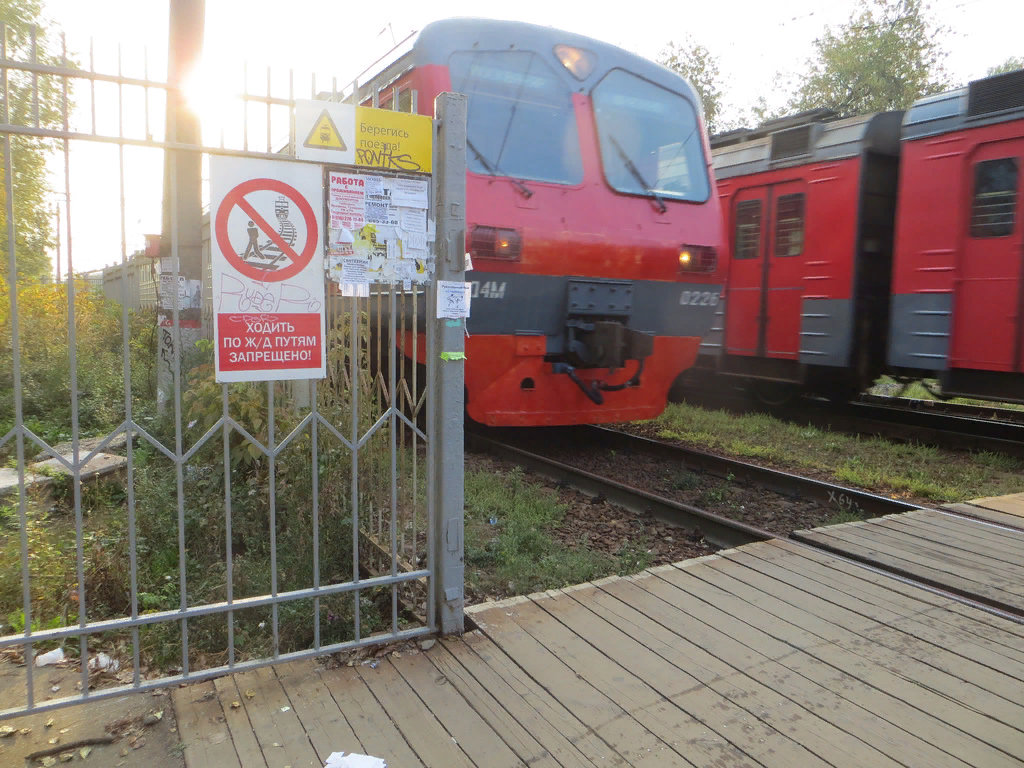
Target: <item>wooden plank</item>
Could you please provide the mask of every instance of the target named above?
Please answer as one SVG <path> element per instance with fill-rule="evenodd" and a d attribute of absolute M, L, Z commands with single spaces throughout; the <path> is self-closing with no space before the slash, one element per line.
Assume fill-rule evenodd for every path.
<path fill-rule="evenodd" d="M 575 672 L 555 653 L 551 651 L 513 620 L 530 603 L 521 603 L 513 607 L 495 609 L 473 618 L 487 637 L 505 653 L 535 681 L 543 681 L 544 689 L 577 718 L 614 752 L 631 764 L 680 765 L 689 763 L 659 738 L 610 697 L 613 691 L 603 691 Z"/>
<path fill-rule="evenodd" d="M 1003 574 L 1001 564 L 990 565 L 984 557 L 949 546 L 945 543 L 935 544 L 910 533 L 888 529 L 872 521 L 856 527 L 838 531 L 822 531 L 822 535 L 827 535 L 862 546 L 872 546 L 891 556 L 898 556 L 910 563 L 934 570 L 954 569 L 966 571 L 964 578 L 988 585 L 1006 583 L 1011 583 Z"/>
<path fill-rule="evenodd" d="M 950 503 L 943 505 L 942 508 L 971 517 L 976 517 L 984 519 L 1004 525 L 1015 527 L 1021 527 L 1022 523 L 1020 516 L 984 507 L 972 505 L 973 504 Z"/>
<path fill-rule="evenodd" d="M 474 764 L 439 721 L 436 714 L 425 707 L 413 690 L 390 664 L 380 663 L 376 669 L 369 666 L 359 666 L 355 669 L 404 738 L 427 767 L 442 766 L 448 768 L 475 768 Z"/>
<path fill-rule="evenodd" d="M 190 768 L 201 768 L 205 766 L 243 767 L 234 746 L 213 682 L 208 681 L 173 689 L 171 695 L 181 743 L 185 745 L 184 754 L 185 764 Z"/>
<path fill-rule="evenodd" d="M 385 759 L 389 768 L 420 768 L 425 764 L 409 745 L 358 674 L 354 666 L 321 670 L 321 678 L 361 744 L 365 754 Z"/>
<path fill-rule="evenodd" d="M 483 679 L 476 677 L 462 661 L 472 662 L 473 652 L 460 640 L 441 643 L 426 656 L 434 668 L 461 695 L 475 712 L 479 714 L 519 758 L 525 764 L 550 768 L 565 765 L 581 768 L 596 765 L 587 759 L 532 709 L 501 679 L 478 660 L 474 668 L 483 674 Z M 557 754 L 542 742 L 551 739 L 556 743 Z"/>
<path fill-rule="evenodd" d="M 1024 664 L 1024 639 L 1012 635 L 1006 636 L 958 610 L 961 604 L 915 587 L 912 595 L 896 589 L 908 588 L 900 582 L 855 565 L 832 558 L 830 562 L 815 557 L 816 551 L 788 542 L 786 548 L 778 547 L 743 550 L 760 559 L 809 576 L 821 584 L 858 598 L 873 607 L 900 616 L 899 627 L 915 637 L 945 646 L 953 644 L 979 662 L 1004 671 Z M 785 552 L 785 557 L 774 553 Z M 983 613 L 971 608 L 976 613 Z"/>
<path fill-rule="evenodd" d="M 340 751 L 347 752 L 365 753 L 364 747 L 358 739 L 321 676 L 319 666 L 310 660 L 277 665 L 275 669 L 279 680 L 309 740 L 322 764 L 331 753 Z"/>
<path fill-rule="evenodd" d="M 1024 638 L 1024 624 L 959 602 L 928 591 L 912 584 L 897 580 L 882 573 L 873 572 L 861 564 L 842 559 L 831 553 L 815 549 L 812 545 L 794 541 L 777 539 L 772 541 L 742 548 L 748 552 L 753 546 L 764 547 L 757 552 L 764 553 L 773 548 L 818 562 L 861 581 L 870 581 L 881 586 L 894 597 L 898 596 L 940 607 L 946 612 L 967 618 L 972 626 L 977 627 L 979 631 L 991 632 L 990 637 L 1001 643 L 1019 647 L 1018 638 Z"/>
<path fill-rule="evenodd" d="M 860 527 L 843 532 L 840 537 L 865 546 L 868 541 L 873 546 L 878 546 L 890 553 L 899 553 L 909 562 L 938 570 L 953 568 L 964 573 L 964 577 L 1013 593 L 1024 586 L 1024 570 L 1015 564 L 995 561 L 987 554 L 954 546 L 948 541 L 933 542 L 911 531 L 890 529 L 873 521 Z"/>
<path fill-rule="evenodd" d="M 541 743 L 546 747 L 562 767 L 630 764 L 572 712 L 562 705 L 520 667 L 500 648 L 480 631 L 465 634 L 459 644 L 448 644 L 444 647 L 472 677 L 481 689 L 493 695 L 509 713 Z"/>
<path fill-rule="evenodd" d="M 666 578 L 675 578 L 673 573 L 657 569 L 652 578 L 637 578 L 605 585 L 601 588 L 628 605 L 634 606 L 678 635 L 739 672 L 753 678 L 869 746 L 852 753 L 849 764 L 873 765 L 871 749 L 879 751 L 904 765 L 968 765 L 960 761 L 950 760 L 948 755 L 923 739 L 904 723 L 895 723 L 881 717 L 874 709 L 878 702 L 878 693 L 854 678 L 813 659 L 808 663 L 795 664 L 800 652 L 768 635 L 747 625 L 739 618 L 671 583 Z M 690 577 L 698 590 L 707 591 L 697 579 Z"/>
<path fill-rule="evenodd" d="M 1020 680 L 1009 676 L 1001 670 L 978 663 L 972 656 L 971 649 L 960 653 L 950 638 L 938 638 L 934 641 L 922 640 L 907 633 L 901 625 L 902 616 L 895 612 L 879 609 L 805 574 L 794 572 L 759 559 L 752 553 L 734 552 L 720 562 L 708 565 L 747 584 L 761 576 L 793 588 L 779 595 L 781 601 L 805 611 L 820 621 L 805 617 L 800 620 L 800 626 L 839 646 L 870 659 L 896 674 L 927 681 L 930 687 L 979 711 L 984 711 L 1010 725 L 1024 722 L 1024 708 L 1017 704 L 1021 689 Z M 851 633 L 873 644 L 866 648 L 863 642 L 851 637 Z M 1011 663 L 1004 657 L 996 657 L 1005 665 Z M 1018 674 L 1024 674 L 1024 666 L 1018 666 Z M 870 622 L 865 629 L 864 618 Z"/>
<path fill-rule="evenodd" d="M 877 526 L 896 531 L 977 555 L 989 556 L 992 560 L 1017 565 L 1019 554 L 1024 548 L 1024 533 L 1016 534 L 996 526 L 989 527 L 984 523 L 960 517 L 938 514 L 930 517 L 911 517 L 895 516 L 872 521 Z"/>
<path fill-rule="evenodd" d="M 942 566 L 930 567 L 908 560 L 906 553 L 896 547 L 886 547 L 875 542 L 860 540 L 837 532 L 829 534 L 812 534 L 807 538 L 831 546 L 851 555 L 865 558 L 884 566 L 896 568 L 965 593 L 982 595 L 988 598 L 1011 603 L 1017 600 L 1017 596 L 973 578 L 963 577 Z"/>
<path fill-rule="evenodd" d="M 554 620 L 539 605 L 540 601 L 555 602 L 558 598 L 542 597 L 532 604 L 523 605 L 514 617 L 514 621 L 552 652 L 578 676 L 596 688 L 605 692 L 625 711 L 677 753 L 695 766 L 735 765 L 753 767 L 756 762 L 740 748 L 724 739 L 688 713 L 669 703 L 662 694 L 592 645 L 596 638 L 583 638 L 561 623 Z"/>
<path fill-rule="evenodd" d="M 273 668 L 263 667 L 235 674 L 236 684 L 244 692 L 241 702 L 245 709 L 268 765 L 290 765 L 294 768 L 322 768 L 323 764 L 313 748 Z"/>
<path fill-rule="evenodd" d="M 1005 513 L 1011 515 L 1024 518 L 1024 493 L 1018 493 L 995 497 L 988 497 L 972 500 L 970 504 L 976 506 Z"/>
<path fill-rule="evenodd" d="M 845 731 L 789 695 L 785 695 L 763 683 L 756 676 L 734 667 L 674 632 L 663 623 L 670 613 L 657 606 L 657 599 L 636 587 L 603 584 L 600 590 L 586 601 L 585 608 L 605 618 L 679 668 L 693 674 L 699 684 L 726 697 L 781 733 L 789 733 L 811 752 L 834 765 L 846 762 L 879 767 L 900 765 L 882 752 Z"/>
<path fill-rule="evenodd" d="M 234 676 L 225 676 L 214 681 L 218 701 L 224 714 L 238 758 L 244 768 L 252 766 L 268 766 L 247 713 L 241 702 L 244 697 L 238 689 Z M 238 707 L 231 706 L 234 702 L 238 702 Z"/>
<path fill-rule="evenodd" d="M 793 739 L 761 721 L 758 717 L 689 674 L 684 666 L 676 666 L 652 650 L 637 638 L 625 633 L 612 622 L 585 607 L 599 596 L 599 589 L 593 588 L 562 593 L 553 599 L 538 600 L 536 604 L 571 631 L 586 639 L 598 650 L 677 707 L 691 719 L 702 724 L 723 742 L 731 743 L 734 747 L 760 763 L 776 761 L 802 766 L 829 765 L 824 760 Z"/>
<path fill-rule="evenodd" d="M 476 765 L 498 768 L 509 768 L 533 763 L 534 759 L 542 757 L 545 753 L 535 748 L 521 754 L 515 753 L 496 731 L 494 726 L 479 715 L 463 696 L 460 690 L 449 683 L 447 677 L 434 666 L 424 654 L 394 660 L 389 658 L 388 662 L 422 700 L 422 705 L 435 715 L 447 732 Z M 435 646 L 430 655 L 444 656 L 442 648 Z M 499 720 L 508 718 L 507 714 L 492 710 Z"/>
<path fill-rule="evenodd" d="M 980 761 L 986 765 L 1020 765 L 1010 755 L 1019 752 L 1024 756 L 1024 740 L 1020 731 L 1003 725 L 927 687 L 930 681 L 920 683 L 890 672 L 867 656 L 860 656 L 841 647 L 820 634 L 822 622 L 809 611 L 780 600 L 771 594 L 721 572 L 710 565 L 701 571 L 699 578 L 706 587 L 697 588 L 716 600 L 723 609 L 743 615 L 744 622 L 804 652 L 804 658 L 798 655 L 788 664 L 799 670 L 808 656 L 847 674 L 876 691 L 875 711 L 890 720 L 904 725 L 915 721 L 914 732 L 964 761 Z M 785 591 L 790 589 L 775 583 L 761 584 L 767 588 Z M 695 587 L 687 582 L 687 590 Z"/>

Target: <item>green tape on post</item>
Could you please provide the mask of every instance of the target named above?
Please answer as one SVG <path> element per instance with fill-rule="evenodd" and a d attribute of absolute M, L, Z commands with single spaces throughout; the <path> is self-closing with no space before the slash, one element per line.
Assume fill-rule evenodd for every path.
<path fill-rule="evenodd" d="M 461 352 L 453 352 L 445 351 L 440 354 L 440 358 L 445 361 L 463 360 L 467 359 L 465 353 Z"/>

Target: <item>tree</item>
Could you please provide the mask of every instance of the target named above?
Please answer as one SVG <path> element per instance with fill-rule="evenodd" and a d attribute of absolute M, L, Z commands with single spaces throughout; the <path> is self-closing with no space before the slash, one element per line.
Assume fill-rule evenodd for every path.
<path fill-rule="evenodd" d="M 46 162 L 54 147 L 54 141 L 12 134 L 10 138 L 13 173 L 11 179 L 14 195 L 15 250 L 18 276 L 23 279 L 48 279 L 52 269 L 47 249 L 53 246 L 52 209 L 49 200 L 52 191 L 47 180 Z M 40 0 L 0 0 L 0 19 L 6 26 L 7 58 L 19 61 L 29 61 L 31 57 L 31 26 L 36 23 L 36 57 L 41 64 L 60 66 L 60 57 L 49 52 L 47 27 L 39 22 L 42 8 Z M 9 68 L 7 98 L 10 124 L 17 126 L 34 126 L 32 75 L 26 72 Z M 39 125 L 44 128 L 61 128 L 62 82 L 53 76 L 39 75 L 36 86 L 39 104 Z M 5 206 L 0 212 L 0 276 L 6 276 L 9 270 Z M 9 171 L 0 159 L 0 205 L 6 206 L 6 175 Z M 0 91 L 0 121 L 4 115 L 4 94 Z"/>
<path fill-rule="evenodd" d="M 928 7 L 923 0 L 860 0 L 860 4 L 847 21 L 834 30 L 827 27 L 822 35 L 814 41 L 815 54 L 808 60 L 806 72 L 797 78 L 797 88 L 787 107 L 792 113 L 816 108 L 829 108 L 843 116 L 906 108 L 919 98 L 948 89 L 950 85 L 944 66 L 946 55 L 938 41 L 945 29 L 934 25 L 927 15 Z"/>
<path fill-rule="evenodd" d="M 690 36 L 686 35 L 680 44 L 669 42 L 658 58 L 659 63 L 683 77 L 694 87 L 701 101 L 708 132 L 715 133 L 722 106 L 721 80 L 718 57 L 714 56 L 706 47 L 694 41 Z"/>
<path fill-rule="evenodd" d="M 991 76 L 1010 72 L 1024 68 L 1024 57 L 1010 57 L 1001 64 L 992 67 L 987 70 L 987 76 Z"/>

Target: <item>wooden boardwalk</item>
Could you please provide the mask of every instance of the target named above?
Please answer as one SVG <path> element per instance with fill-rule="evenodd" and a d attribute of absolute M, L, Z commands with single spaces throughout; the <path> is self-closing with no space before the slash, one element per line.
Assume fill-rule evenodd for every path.
<path fill-rule="evenodd" d="M 992 603 L 1024 612 L 1024 530 L 934 510 L 922 510 L 795 533 L 797 539 L 819 544 L 856 557 L 870 559 L 929 584 L 967 594 L 975 594 Z"/>
<path fill-rule="evenodd" d="M 390 768 L 566 766 L 1020 766 L 1024 760 L 1024 626 L 793 544 L 771 541 L 621 578 L 470 609 L 478 630 L 438 643 L 427 652 L 383 658 L 377 666 L 325 667 L 315 662 L 294 663 L 177 689 L 172 696 L 187 766 L 321 766 L 332 751 L 353 751 L 385 758 Z"/>
<path fill-rule="evenodd" d="M 1003 496 L 982 498 L 973 500 L 965 504 L 947 504 L 945 508 L 963 514 L 988 520 L 992 522 L 1015 527 L 1024 527 L 1024 493 L 1018 493 Z"/>

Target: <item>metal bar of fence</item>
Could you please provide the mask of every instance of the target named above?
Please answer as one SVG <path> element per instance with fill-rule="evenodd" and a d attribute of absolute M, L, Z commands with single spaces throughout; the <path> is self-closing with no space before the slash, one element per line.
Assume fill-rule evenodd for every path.
<path fill-rule="evenodd" d="M 139 686 L 118 686 L 95 691 L 89 697 L 90 701 L 104 700 L 119 697 L 129 693 L 146 692 L 184 683 L 195 683 L 222 676 L 310 658 L 314 653 L 309 651 L 282 653 L 277 659 L 270 658 L 241 662 L 232 666 L 222 665 L 193 672 L 187 675 L 179 674 L 141 683 Z M 347 652 L 370 646 L 386 640 L 394 642 L 410 641 L 433 633 L 429 627 L 418 627 L 401 631 L 396 635 L 379 636 L 373 635 L 358 641 L 345 641 L 324 646 L 316 655 L 322 655 Z M 58 700 L 50 700 L 33 708 L 33 712 L 40 713 L 54 710 L 79 702 L 77 698 L 70 697 Z M 0 719 L 24 713 L 19 708 L 0 710 Z"/>
<path fill-rule="evenodd" d="M 131 331 L 128 307 L 126 281 L 122 281 L 122 350 L 125 399 L 126 447 L 126 487 L 129 542 L 130 594 L 132 620 L 138 619 L 138 576 L 133 436 L 131 426 L 133 415 L 131 368 Z M 127 244 L 124 145 L 118 147 L 121 252 L 123 266 L 127 264 Z M 141 656 L 139 627 L 132 627 L 133 684 L 138 685 L 140 680 Z M 118 133 L 123 136 L 123 91 L 120 82 L 118 88 Z M 121 74 L 122 64 L 121 46 L 118 44 L 117 61 L 118 73 Z"/>
<path fill-rule="evenodd" d="M 32 665 L 32 648 L 30 643 L 32 620 L 31 588 L 28 550 L 27 499 L 25 483 L 25 462 L 21 373 L 20 329 L 18 319 L 18 287 L 16 245 L 16 225 L 14 214 L 13 164 L 10 135 L 4 134 L 4 157 L 5 209 L 8 255 L 8 274 L 10 281 L 9 299 L 11 310 L 12 363 L 14 382 L 15 439 L 19 486 L 18 515 L 19 519 L 22 590 L 22 612 L 24 623 L 24 658 L 29 662 L 26 667 L 27 689 L 27 707 L 34 706 L 34 691 Z M 4 121 L 9 123 L 9 86 L 7 68 L 0 68 L 0 91 L 2 95 Z M 7 35 L 7 25 L 0 20 L 0 52 L 6 61 Z"/>
<path fill-rule="evenodd" d="M 100 634 L 134 626 L 143 626 L 191 619 L 198 617 L 265 607 L 277 604 L 292 602 L 388 586 L 393 582 L 406 583 L 430 577 L 430 571 L 425 569 L 399 572 L 396 576 L 386 576 L 366 578 L 361 580 L 323 586 L 318 589 L 308 588 L 279 592 L 276 596 L 268 595 L 234 599 L 231 603 L 223 601 L 192 606 L 184 610 L 174 610 L 140 614 L 135 621 L 125 618 L 95 621 L 85 627 L 85 634 Z M 61 640 L 75 637 L 81 632 L 81 628 L 73 626 L 32 632 L 31 641 L 35 643 Z M 0 649 L 24 644 L 27 638 L 17 635 L 0 637 Z"/>

